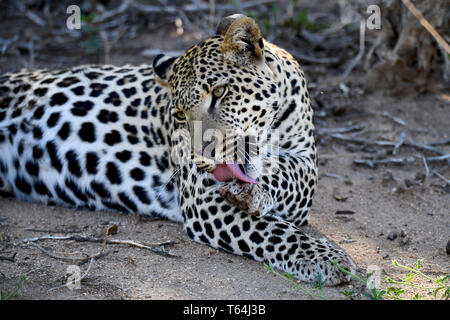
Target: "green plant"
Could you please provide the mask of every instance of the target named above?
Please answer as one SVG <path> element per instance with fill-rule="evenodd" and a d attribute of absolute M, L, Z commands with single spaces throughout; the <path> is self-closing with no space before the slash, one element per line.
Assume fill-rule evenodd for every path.
<path fill-rule="evenodd" d="M 87 54 L 96 54 L 102 47 L 102 41 L 99 34 L 99 29 L 93 25 L 93 21 L 95 17 L 95 13 L 91 12 L 89 15 L 83 14 L 81 15 L 82 27 L 82 31 L 86 36 L 86 42 L 85 42 Z"/>
<path fill-rule="evenodd" d="M 333 261 L 332 263 L 342 272 L 349 275 L 364 285 L 364 287 L 368 289 L 368 292 L 363 294 L 367 297 L 372 300 L 382 300 L 384 295 L 386 294 L 386 290 L 379 290 L 375 287 L 371 288 L 370 289 L 368 284 L 370 279 L 373 276 L 374 272 L 366 274 L 366 279 L 363 279 L 354 274 L 350 272 L 348 267 L 346 266 L 342 266 L 337 263 L 337 261 Z"/>
<path fill-rule="evenodd" d="M 21 292 L 23 288 L 28 281 L 29 279 L 27 275 L 23 275 L 20 281 L 16 281 L 15 286 L 13 289 L 5 291 L 5 292 L 0 289 L 0 300 L 9 300 L 13 298 L 19 297 L 23 294 Z"/>
<path fill-rule="evenodd" d="M 323 276 L 320 272 L 316 281 L 312 283 L 313 287 L 318 290 L 322 290 L 324 287 L 326 283 L 326 280 L 323 279 Z"/>
<path fill-rule="evenodd" d="M 439 299 L 448 300 L 450 297 L 450 288 L 449 284 L 450 274 L 435 279 L 429 276 L 420 271 L 423 265 L 423 260 L 419 259 L 413 267 L 402 265 L 395 260 L 392 261 L 392 265 L 405 270 L 408 271 L 407 275 L 398 281 L 388 277 L 386 280 L 391 285 L 385 290 L 379 290 L 374 288 L 369 289 L 369 292 L 365 294 L 368 298 L 375 300 L 387 299 L 400 300 L 405 300 L 404 295 L 408 292 L 401 287 L 408 287 L 427 291 L 427 295 Z M 362 283 L 368 288 L 368 282 L 372 274 L 368 274 L 366 280 L 364 280 L 355 275 L 349 273 L 345 267 L 339 266 L 336 262 L 332 262 L 343 272 L 349 274 Z M 419 277 L 427 280 L 432 284 L 429 286 L 424 286 L 416 284 L 412 281 Z M 422 300 L 425 298 L 417 293 L 411 298 L 414 300 Z M 342 293 L 345 295 L 349 293 Z"/>
<path fill-rule="evenodd" d="M 430 296 L 436 299 L 449 300 L 450 296 L 450 274 L 437 278 L 433 278 L 425 274 L 420 270 L 423 265 L 423 260 L 419 259 L 413 267 L 409 267 L 401 264 L 395 260 L 391 261 L 393 266 L 409 271 L 401 280 L 395 280 L 389 277 L 386 279 L 388 283 L 394 285 L 387 288 L 386 298 L 397 300 L 404 300 L 403 296 L 406 292 L 406 290 L 400 287 L 408 287 L 426 291 L 428 296 Z M 419 285 L 412 281 L 418 278 L 426 279 L 431 284 L 428 286 Z M 421 300 L 425 298 L 419 294 L 415 294 L 413 297 L 414 300 Z"/>
<path fill-rule="evenodd" d="M 346 289 L 339 292 L 344 296 L 349 299 L 350 298 L 357 295 L 358 293 L 359 295 L 359 291 L 355 289 L 351 288 L 350 289 Z"/>
<path fill-rule="evenodd" d="M 253 12 L 249 10 L 245 10 L 247 11 L 244 11 L 244 14 L 249 17 L 255 19 L 255 20 L 258 19 L 257 15 Z"/>
<path fill-rule="evenodd" d="M 322 284 L 319 286 L 312 285 L 317 289 L 317 292 L 309 290 L 302 286 L 298 283 L 295 281 L 295 277 L 293 274 L 287 273 L 282 274 L 274 270 L 273 266 L 264 263 L 264 265 L 268 271 L 285 280 L 292 285 L 298 288 L 305 293 L 313 297 L 315 297 L 324 300 L 328 300 L 327 298 L 323 296 L 322 291 L 323 285 L 324 287 L 325 282 L 319 282 Z M 320 275 L 319 278 L 321 278 Z"/>
<path fill-rule="evenodd" d="M 433 278 L 425 274 L 420 270 L 423 265 L 423 260 L 419 259 L 413 267 L 402 265 L 395 260 L 392 261 L 392 265 L 402 269 L 408 271 L 407 275 L 400 280 L 394 280 L 388 277 L 386 281 L 392 285 L 385 289 L 378 289 L 369 285 L 370 280 L 374 273 L 368 273 L 364 279 L 350 272 L 349 268 L 344 265 L 340 265 L 335 261 L 331 262 L 342 272 L 349 275 L 364 285 L 366 291 L 363 295 L 372 300 L 381 300 L 385 299 L 402 300 L 406 299 L 403 295 L 409 293 L 403 287 L 408 287 L 426 291 L 428 296 L 434 297 L 435 299 L 450 300 L 450 274 L 437 278 Z M 264 264 L 267 270 L 288 282 L 310 296 L 325 300 L 329 300 L 322 294 L 322 290 L 327 282 L 323 280 L 323 276 L 319 274 L 318 278 L 312 285 L 316 291 L 309 290 L 297 283 L 293 274 L 286 273 L 282 274 L 278 272 L 271 266 Z M 339 292 L 348 299 L 362 293 L 355 289 L 351 288 Z M 424 286 L 416 284 L 412 281 L 420 277 L 430 282 L 430 286 Z M 414 300 L 422 300 L 425 298 L 421 295 L 417 293 L 411 298 Z"/>
<path fill-rule="evenodd" d="M 305 8 L 305 10 L 301 10 L 297 15 L 296 22 L 295 20 L 295 25 L 298 30 L 302 29 L 304 26 L 308 21 L 308 12 Z"/>

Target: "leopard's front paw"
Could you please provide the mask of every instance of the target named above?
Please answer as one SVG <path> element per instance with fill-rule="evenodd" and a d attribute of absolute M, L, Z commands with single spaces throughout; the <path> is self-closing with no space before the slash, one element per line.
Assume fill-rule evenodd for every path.
<path fill-rule="evenodd" d="M 351 274 L 355 274 L 358 268 L 354 261 L 342 250 L 335 247 L 328 241 L 325 239 L 316 239 L 315 244 L 302 243 L 301 247 L 309 247 L 308 251 L 302 254 L 300 259 L 292 262 L 298 279 L 302 281 L 315 282 L 319 280 L 319 279 L 329 286 L 337 285 L 343 283 L 349 282 L 351 279 Z"/>
<path fill-rule="evenodd" d="M 224 199 L 251 215 L 258 216 L 262 216 L 268 213 L 272 208 L 274 204 L 272 197 L 261 185 L 257 184 L 242 183 L 242 182 L 233 181 L 225 184 L 221 189 L 221 193 Z"/>

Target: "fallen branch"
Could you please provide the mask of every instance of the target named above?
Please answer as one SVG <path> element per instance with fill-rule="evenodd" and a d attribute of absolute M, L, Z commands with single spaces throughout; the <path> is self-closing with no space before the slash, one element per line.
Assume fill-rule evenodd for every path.
<path fill-rule="evenodd" d="M 20 39 L 19 34 L 15 34 L 12 38 L 3 40 L 4 39 L 0 40 L 1 46 L 0 52 L 2 55 L 5 54 L 9 47 L 17 41 Z"/>
<path fill-rule="evenodd" d="M 450 152 L 449 154 L 445 154 L 441 156 L 433 157 L 426 158 L 427 161 L 431 161 L 434 162 L 446 160 L 450 159 Z"/>
<path fill-rule="evenodd" d="M 427 144 L 418 143 L 414 141 L 410 138 L 407 138 L 407 142 L 405 144 L 406 146 L 410 146 L 415 148 L 432 152 L 448 157 L 449 153 L 448 155 L 447 153 Z"/>
<path fill-rule="evenodd" d="M 393 155 L 396 155 L 398 148 L 402 146 L 404 143 L 407 137 L 407 130 L 404 130 L 401 134 L 399 141 L 396 143 L 392 152 Z"/>
<path fill-rule="evenodd" d="M 18 254 L 16 253 L 13 254 L 9 257 L 4 256 L 0 256 L 0 261 L 6 261 L 15 262 L 15 256 Z"/>
<path fill-rule="evenodd" d="M 450 139 L 445 139 L 447 140 L 444 140 L 433 142 L 428 143 L 428 145 L 435 146 L 441 145 L 445 145 L 450 144 Z"/>
<path fill-rule="evenodd" d="M 110 18 L 120 14 L 124 12 L 128 9 L 129 3 L 126 1 L 125 1 L 117 7 L 106 12 L 99 16 L 96 16 L 92 21 L 92 23 L 100 23 Z"/>
<path fill-rule="evenodd" d="M 448 185 L 450 186 L 450 179 L 448 179 L 442 175 L 438 172 L 434 170 L 432 173 L 434 175 L 435 175 L 445 182 L 446 183 L 442 186 L 445 187 Z"/>
<path fill-rule="evenodd" d="M 446 41 L 435 29 L 423 16 L 421 12 L 412 4 L 410 0 L 402 0 L 403 3 L 420 22 L 423 26 L 433 37 L 440 45 L 446 52 L 448 54 L 450 54 L 450 46 Z"/>
<path fill-rule="evenodd" d="M 99 257 L 92 257 L 90 260 L 90 262 L 86 271 L 83 276 L 82 275 L 79 279 L 75 279 L 81 283 L 81 281 L 85 279 L 89 272 L 93 264 L 93 262 Z M 65 284 L 55 287 L 49 289 L 48 291 L 50 291 L 65 287 L 69 286 L 68 285 L 68 283 L 65 283 Z M 104 255 L 108 254 L 106 253 L 107 254 L 102 254 Z"/>
<path fill-rule="evenodd" d="M 380 164 L 401 165 L 415 163 L 416 161 L 417 160 L 413 157 L 405 157 L 403 158 L 397 158 L 377 159 L 372 159 L 374 160 L 368 159 L 353 159 L 354 163 L 362 165 L 366 165 L 373 169 L 377 167 L 375 166 Z"/>
<path fill-rule="evenodd" d="M 422 155 L 423 162 L 425 170 L 425 174 L 424 183 L 425 185 L 425 180 L 429 177 L 430 171 L 429 173 L 429 169 L 426 158 Z"/>
<path fill-rule="evenodd" d="M 341 133 L 347 133 L 356 131 L 360 131 L 366 128 L 367 127 L 363 124 L 357 124 L 349 127 L 339 128 L 329 128 L 317 127 L 316 130 L 319 135 L 323 135 Z"/>
<path fill-rule="evenodd" d="M 148 5 L 132 0 L 128 0 L 129 4 L 133 7 L 139 11 L 147 13 L 158 13 L 179 14 L 180 11 L 189 12 L 210 11 L 210 7 L 209 4 L 199 2 L 195 4 L 187 4 L 180 6 L 172 6 L 174 5 L 164 6 Z M 223 4 L 215 4 L 215 11 L 224 10 L 235 10 L 239 11 L 246 9 L 263 5 L 273 3 L 273 0 L 258 0 L 254 1 L 247 1 L 239 4 L 239 10 L 233 5 Z"/>
<path fill-rule="evenodd" d="M 172 241 L 163 242 L 163 243 L 152 244 L 130 240 L 106 240 L 102 238 L 94 238 L 81 236 L 77 235 L 67 236 L 58 236 L 46 235 L 46 236 L 30 238 L 24 239 L 23 242 L 27 243 L 31 243 L 42 240 L 70 240 L 80 242 L 89 242 L 107 244 L 124 244 L 141 248 L 149 250 L 157 254 L 168 257 L 179 257 L 179 256 L 171 254 L 163 250 L 155 248 L 157 246 L 172 245 L 176 243 Z"/>
<path fill-rule="evenodd" d="M 28 228 L 23 229 L 26 231 L 36 232 L 49 233 L 77 233 L 81 231 L 78 229 L 58 229 L 52 230 L 46 229 Z"/>
<path fill-rule="evenodd" d="M 427 151 L 439 154 L 440 156 L 426 158 L 427 162 L 447 161 L 450 165 L 450 154 L 436 148 L 429 144 L 417 143 L 407 136 L 402 144 L 403 146 L 412 147 L 421 151 Z M 395 148 L 398 143 L 399 142 L 395 143 L 391 141 L 377 140 L 373 141 L 361 139 L 356 138 L 347 136 L 342 134 L 337 133 L 335 134 L 329 134 L 329 136 L 335 139 L 356 144 L 365 146 L 372 145 L 383 147 L 391 147 Z"/>
<path fill-rule="evenodd" d="M 111 250 L 105 252 L 101 251 L 98 253 L 92 256 L 86 253 L 79 252 L 69 253 L 56 253 L 52 252 L 33 242 L 28 242 L 27 244 L 31 245 L 37 248 L 44 253 L 49 256 L 56 259 L 71 261 L 76 261 L 82 264 L 93 259 L 97 259 L 101 257 L 105 256 L 111 252 Z M 76 255 L 79 254 L 84 255 L 84 257 L 70 257 Z"/>
<path fill-rule="evenodd" d="M 303 63 L 306 62 L 306 63 L 321 64 L 326 64 L 335 65 L 339 63 L 341 59 L 338 57 L 316 57 L 308 55 L 303 54 L 298 52 L 292 52 L 292 54 L 296 60 L 298 60 Z"/>
<path fill-rule="evenodd" d="M 142 56 L 147 57 L 151 57 L 156 56 L 160 54 L 165 54 L 169 56 L 176 57 L 181 56 L 186 51 L 179 51 L 171 50 L 173 51 L 158 49 L 146 49 L 141 52 L 141 54 Z"/>
<path fill-rule="evenodd" d="M 353 159 L 353 162 L 357 164 L 361 164 L 369 166 L 371 168 L 375 168 L 377 164 L 398 165 L 412 164 L 417 163 L 418 159 L 412 156 L 410 157 L 391 158 L 381 159 Z M 439 157 L 422 158 L 423 163 L 425 164 L 428 162 L 436 162 L 450 159 L 450 154 Z"/>
<path fill-rule="evenodd" d="M 47 24 L 44 19 L 40 18 L 37 14 L 29 10 L 26 13 L 26 17 L 28 18 L 37 25 L 41 27 L 46 27 Z"/>
<path fill-rule="evenodd" d="M 342 181 L 343 181 L 346 179 L 340 175 L 337 174 L 327 173 L 322 174 L 327 177 L 336 179 Z"/>
<path fill-rule="evenodd" d="M 400 124 L 402 126 L 406 126 L 406 122 L 396 117 L 392 116 L 389 112 L 385 111 L 381 113 L 381 115 L 386 117 L 390 119 L 398 124 Z"/>
<path fill-rule="evenodd" d="M 365 50 L 365 31 L 366 27 L 365 20 L 361 20 L 360 23 L 360 47 L 359 51 L 357 55 L 350 63 L 347 67 L 343 74 L 343 78 L 346 78 L 357 64 L 362 58 L 364 56 Z"/>

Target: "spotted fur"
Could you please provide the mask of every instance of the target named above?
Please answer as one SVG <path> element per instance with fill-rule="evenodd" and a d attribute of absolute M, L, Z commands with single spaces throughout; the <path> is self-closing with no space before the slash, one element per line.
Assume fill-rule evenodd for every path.
<path fill-rule="evenodd" d="M 240 16 L 233 16 L 219 26 L 218 34 L 194 46 L 177 58 L 158 56 L 152 66 L 84 66 L 58 71 L 40 70 L 6 74 L 0 78 L 0 189 L 24 200 L 94 210 L 107 210 L 161 217 L 182 223 L 189 238 L 216 248 L 269 263 L 281 270 L 295 274 L 299 280 L 315 281 L 319 275 L 330 284 L 338 284 L 349 279 L 332 264 L 333 259 L 354 269 L 355 265 L 347 255 L 324 240 L 314 238 L 297 228 L 307 223 L 317 180 L 317 159 L 314 138 L 313 113 L 302 68 L 289 53 L 261 39 L 259 29 L 252 19 Z M 252 174 L 260 183 L 252 185 L 236 181 L 218 182 L 211 173 L 215 162 L 196 161 L 178 164 L 172 158 L 173 152 L 182 142 L 173 137 L 182 128 L 190 132 L 193 121 L 201 121 L 205 127 L 220 129 L 232 128 L 244 131 L 279 130 L 280 151 L 275 172 L 264 173 L 260 171 L 274 160 L 269 156 L 252 158 L 246 169 L 257 168 Z M 225 95 L 214 99 L 214 90 L 223 86 L 227 89 Z"/>

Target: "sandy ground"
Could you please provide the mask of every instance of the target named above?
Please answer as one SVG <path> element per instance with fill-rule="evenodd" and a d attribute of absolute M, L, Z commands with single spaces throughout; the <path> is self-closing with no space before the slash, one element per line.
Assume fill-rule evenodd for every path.
<path fill-rule="evenodd" d="M 17 252 L 14 263 L 7 261 L 0 262 L 0 289 L 10 288 L 26 273 L 30 279 L 23 288 L 21 299 L 312 299 L 309 296 L 268 272 L 262 264 L 245 258 L 221 252 L 189 241 L 179 224 L 165 221 L 148 221 L 114 213 L 82 211 L 23 202 L 10 198 L 1 198 L 0 203 L 0 254 L 5 257 Z M 418 259 L 424 259 L 424 271 L 433 276 L 440 276 L 450 271 L 449 257 L 445 251 L 446 242 L 450 239 L 449 188 L 441 188 L 442 181 L 432 177 L 423 187 L 414 185 L 403 191 L 394 191 L 408 179 L 413 180 L 416 175 L 424 172 L 423 166 L 380 167 L 372 169 L 352 164 L 352 159 L 363 155 L 327 138 L 319 143 L 320 165 L 320 176 L 318 192 L 312 210 L 310 229 L 321 232 L 347 251 L 363 271 L 373 264 L 381 269 L 382 286 L 386 286 L 386 276 L 397 279 L 406 273 L 390 265 L 393 258 L 404 264 L 412 264 Z M 118 224 L 118 231 L 111 239 L 126 239 L 156 243 L 171 241 L 177 242 L 165 249 L 179 258 L 170 258 L 157 255 L 147 250 L 120 245 L 107 245 L 105 250 L 112 250 L 108 255 L 95 261 L 78 289 L 71 290 L 66 287 L 53 289 L 65 283 L 66 270 L 73 262 L 51 258 L 33 246 L 22 243 L 24 238 L 48 235 L 67 235 L 47 231 L 41 232 L 26 231 L 27 227 L 44 230 L 75 230 L 77 235 L 102 236 L 107 228 L 114 223 Z M 428 128 L 428 133 L 417 134 L 424 141 L 437 141 L 448 137 L 449 107 L 428 96 L 417 99 L 400 102 L 388 97 L 375 96 L 369 99 L 371 112 L 379 115 L 386 110 L 391 110 L 394 102 L 399 111 L 404 103 L 409 105 L 409 113 L 396 113 L 413 128 Z M 52 252 L 81 252 L 95 255 L 101 248 L 102 244 L 47 240 L 38 243 Z M 398 131 L 395 123 L 380 115 L 364 119 L 367 126 L 385 130 L 384 136 Z M 346 298 L 339 291 L 360 286 L 354 281 L 349 284 L 323 289 L 323 296 L 332 299 Z M 450 168 L 437 164 L 430 167 L 445 176 L 450 176 Z M 417 154 L 412 148 L 402 148 L 401 156 Z M 348 126 L 355 122 L 354 121 L 334 122 L 334 126 Z M 337 210 L 352 210 L 354 214 L 336 215 Z M 387 236 L 395 231 L 399 237 L 392 242 Z M 405 245 L 400 234 L 403 229 L 409 240 Z M 87 263 L 79 267 L 83 275 L 89 267 Z M 410 290 L 406 297 L 411 297 L 419 291 Z M 354 104 L 362 103 L 362 98 L 354 98 Z M 334 175 L 342 176 L 344 180 L 336 179 Z"/>
<path fill-rule="evenodd" d="M 23 275 L 28 275 L 29 279 L 22 289 L 20 299 L 313 299 L 308 295 L 267 271 L 261 263 L 215 250 L 189 241 L 180 224 L 164 221 L 150 221 L 108 212 L 94 212 L 47 206 L 0 197 L 0 256 L 8 257 L 16 253 L 15 262 L 0 260 L 0 289 L 4 292 L 13 288 Z M 435 277 L 450 273 L 450 260 L 445 248 L 450 238 L 450 186 L 443 187 L 443 181 L 434 176 L 421 185 L 414 183 L 417 177 L 426 173 L 423 164 L 396 166 L 379 166 L 374 169 L 352 163 L 353 158 L 373 157 L 373 150 L 343 143 L 325 136 L 319 140 L 319 184 L 312 210 L 309 231 L 323 234 L 346 250 L 364 272 L 368 266 L 377 266 L 381 271 L 381 287 L 386 288 L 386 277 L 400 278 L 406 273 L 390 264 L 394 258 L 405 264 L 413 264 L 418 259 L 424 259 L 424 271 Z M 317 113 L 318 125 L 328 128 L 343 128 L 357 124 L 366 126 L 366 130 L 358 137 L 387 140 L 397 142 L 405 127 L 381 115 L 385 110 L 406 122 L 410 136 L 419 142 L 439 141 L 450 138 L 450 104 L 436 98 L 443 90 L 416 97 L 392 97 L 389 93 L 365 94 L 359 91 L 358 77 L 347 83 L 350 89 L 350 96 L 346 97 L 333 77 L 321 65 L 322 71 L 306 66 L 305 70 L 313 93 L 324 92 L 318 98 L 327 108 L 335 110 L 335 117 L 321 117 L 322 109 Z M 110 239 L 125 239 L 155 243 L 174 241 L 175 245 L 165 246 L 166 250 L 179 258 L 162 257 L 147 250 L 123 245 L 107 245 L 105 250 L 112 250 L 109 254 L 97 260 L 89 267 L 89 262 L 80 266 L 82 276 L 88 271 L 79 289 L 64 288 L 66 271 L 74 262 L 52 258 L 33 246 L 24 243 L 22 239 L 48 235 L 68 235 L 49 231 L 62 230 L 74 230 L 76 235 L 102 237 L 110 224 L 118 224 L 117 234 L 111 235 Z M 177 50 L 188 48 L 188 44 L 160 40 L 165 38 L 161 34 L 148 39 L 141 36 L 125 46 L 117 46 L 111 54 L 111 63 L 149 63 L 151 59 L 138 55 L 147 47 Z M 51 252 L 96 254 L 102 248 L 102 244 L 70 241 L 45 240 L 38 243 Z M 53 67 L 88 63 L 73 52 L 44 51 L 36 58 L 35 67 Z M 357 281 L 346 285 L 324 288 L 322 294 L 329 299 L 346 299 L 339 291 L 360 287 Z M 434 169 L 449 179 L 450 167 L 441 162 L 429 164 L 431 173 Z M 421 156 L 420 152 L 413 148 L 401 147 L 397 156 Z M 2 73 L 10 68 L 12 59 L 2 55 L 0 59 Z M 423 292 L 409 289 L 406 298 Z M 340 215 L 335 213 L 340 210 L 352 210 L 352 214 Z M 387 238 L 394 233 L 398 235 L 394 241 Z M 27 231 L 28 227 L 47 231 Z M 449 145 L 439 147 L 449 152 Z M 305 288 L 312 289 L 308 284 L 302 284 Z M 402 229 L 407 238 L 401 237 Z"/>

